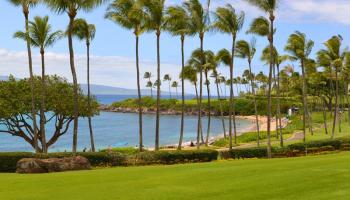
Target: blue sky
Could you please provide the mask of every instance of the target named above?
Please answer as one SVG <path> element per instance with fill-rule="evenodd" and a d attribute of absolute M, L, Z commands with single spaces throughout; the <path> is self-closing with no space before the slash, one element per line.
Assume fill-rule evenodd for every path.
<path fill-rule="evenodd" d="M 344 48 L 350 41 L 350 1 L 346 0 L 281 0 L 277 15 L 276 25 L 277 29 L 276 38 L 276 47 L 282 52 L 288 36 L 296 30 L 306 33 L 308 37 L 315 41 L 314 53 L 322 47 L 322 43 L 335 34 L 341 34 L 344 38 Z M 97 28 L 96 37 L 92 44 L 92 83 L 128 88 L 136 88 L 134 56 L 135 50 L 134 46 L 135 40 L 132 33 L 105 19 L 104 15 L 107 4 L 90 13 L 79 13 L 79 17 L 85 18 L 91 23 L 95 24 Z M 7 1 L 1 0 L 0 5 L 0 17 L 3 27 L 0 31 L 0 75 L 7 75 L 12 74 L 19 78 L 26 77 L 28 73 L 25 42 L 11 38 L 14 32 L 24 28 L 24 19 L 20 8 L 13 7 Z M 179 38 L 170 36 L 164 32 L 161 37 L 161 49 L 162 75 L 169 72 L 175 81 L 178 77 L 180 66 L 180 45 Z M 62 39 L 52 48 L 47 49 L 47 71 L 51 74 L 58 74 L 71 80 L 68 56 L 67 39 Z M 147 33 L 141 36 L 140 42 L 141 72 L 152 71 L 155 75 L 156 65 L 156 42 L 154 33 Z M 237 10 L 246 12 L 246 19 L 244 27 L 237 38 L 249 40 L 253 36 L 244 34 L 253 18 L 264 14 L 240 0 L 212 0 L 212 10 L 227 3 L 231 3 Z M 205 49 L 209 49 L 215 52 L 223 48 L 231 48 L 231 38 L 227 35 L 216 33 L 207 33 L 205 40 Z M 68 20 L 66 15 L 57 15 L 53 13 L 44 6 L 39 6 L 31 11 L 31 17 L 49 15 L 53 29 L 65 29 Z M 74 41 L 79 82 L 85 83 L 85 42 Z M 260 62 L 260 52 L 267 44 L 266 38 L 257 38 L 257 44 L 258 52 L 253 62 L 254 72 L 267 71 L 267 67 Z M 186 58 L 188 58 L 193 50 L 199 47 L 198 36 L 186 39 Z M 244 60 L 236 59 L 235 75 L 241 75 L 247 66 Z M 38 51 L 34 48 L 34 61 L 35 73 L 40 74 L 40 65 Z M 181 0 L 168 0 L 167 5 L 181 3 Z M 222 74 L 228 76 L 228 71 L 224 66 L 220 68 Z M 193 92 L 193 88 L 189 86 L 188 91 Z M 294 63 L 297 70 L 298 63 Z"/>

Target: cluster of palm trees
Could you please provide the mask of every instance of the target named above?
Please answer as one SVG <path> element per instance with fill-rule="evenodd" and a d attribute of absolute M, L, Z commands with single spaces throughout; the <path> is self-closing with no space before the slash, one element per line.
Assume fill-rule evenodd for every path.
<path fill-rule="evenodd" d="M 253 96 L 257 136 L 257 145 L 260 146 L 260 133 L 257 94 L 262 91 L 267 98 L 267 143 L 268 157 L 271 157 L 272 96 L 275 95 L 277 101 L 276 112 L 276 123 L 277 133 L 280 137 L 281 146 L 283 146 L 283 137 L 281 125 L 281 114 L 280 97 L 288 94 L 301 79 L 301 93 L 303 108 L 303 123 L 304 141 L 306 141 L 306 126 L 313 133 L 311 113 L 308 101 L 308 95 L 320 96 L 325 106 L 332 107 L 334 95 L 335 108 L 330 110 L 334 110 L 334 117 L 332 131 L 332 137 L 334 137 L 336 122 L 342 121 L 339 112 L 341 103 L 345 99 L 349 101 L 347 89 L 350 60 L 350 53 L 346 50 L 341 50 L 342 40 L 341 36 L 335 36 L 325 43 L 325 49 L 318 52 L 316 61 L 309 58 L 314 44 L 312 40 L 307 39 L 305 34 L 298 32 L 291 34 L 284 49 L 289 55 L 280 55 L 274 44 L 274 35 L 277 29 L 274 27 L 275 15 L 279 0 L 244 0 L 265 12 L 266 16 L 257 17 L 251 23 L 246 33 L 267 38 L 269 45 L 263 50 L 261 60 L 269 66 L 268 77 L 262 72 L 255 75 L 252 68 L 254 57 L 257 51 L 255 37 L 251 41 L 237 40 L 238 34 L 242 29 L 245 19 L 245 12 L 237 12 L 230 4 L 216 8 L 215 12 L 210 12 L 210 0 L 204 5 L 198 0 L 186 0 L 180 5 L 165 7 L 165 0 L 114 0 L 108 6 L 105 17 L 122 27 L 132 31 L 135 37 L 135 48 L 139 112 L 139 150 L 143 150 L 142 96 L 141 91 L 139 53 L 140 36 L 146 32 L 154 32 L 157 39 L 157 60 L 156 81 L 152 81 L 152 72 L 146 72 L 142 78 L 146 79 L 153 98 L 153 88 L 156 88 L 157 100 L 155 141 L 155 150 L 159 150 L 160 100 L 161 72 L 160 38 L 162 33 L 166 32 L 180 39 L 181 51 L 181 71 L 180 75 L 181 83 L 173 81 L 169 74 L 165 74 L 162 82 L 168 82 L 170 99 L 172 98 L 171 87 L 176 88 L 181 87 L 181 99 L 182 109 L 178 150 L 182 148 L 184 129 L 185 101 L 185 79 L 194 85 L 196 93 L 198 116 L 196 144 L 198 149 L 202 143 L 208 144 L 210 134 L 211 108 L 211 98 L 210 83 L 211 77 L 215 83 L 222 119 L 223 131 L 227 137 L 224 118 L 224 111 L 221 104 L 223 93 L 220 85 L 229 86 L 229 128 L 228 133 L 230 150 L 237 141 L 237 136 L 234 85 L 246 85 L 245 91 Z M 45 48 L 52 45 L 65 35 L 68 39 L 70 62 L 74 88 L 74 107 L 73 152 L 77 152 L 78 132 L 78 86 L 74 60 L 73 36 L 85 42 L 87 51 L 87 80 L 90 85 L 90 43 L 94 38 L 96 30 L 95 26 L 82 19 L 75 19 L 79 11 L 90 11 L 108 1 L 105 0 L 87 0 L 83 1 L 75 0 L 8 0 L 17 6 L 22 6 L 26 27 L 25 32 L 17 32 L 14 37 L 22 39 L 27 43 L 30 76 L 32 95 L 32 114 L 34 131 L 35 147 L 39 152 L 38 139 L 45 143 Z M 36 123 L 31 47 L 39 47 L 42 60 L 42 93 L 40 115 L 40 128 Z M 29 21 L 29 10 L 39 3 L 44 3 L 54 12 L 58 14 L 67 14 L 69 18 L 69 23 L 66 31 L 52 31 L 48 17 L 35 17 L 33 21 Z M 205 36 L 208 31 L 218 32 L 228 35 L 232 44 L 231 50 L 223 49 L 216 53 L 204 49 Z M 191 57 L 185 62 L 185 38 L 197 36 L 200 42 L 200 47 L 192 52 Z M 206 86 L 208 113 L 208 120 L 207 131 L 205 139 L 202 131 L 203 99 L 204 86 Z M 247 61 L 248 67 L 240 77 L 234 77 L 235 63 L 236 57 Z M 281 70 L 281 65 L 288 60 L 299 63 L 301 70 L 301 77 L 295 72 L 293 67 L 288 66 Z M 221 75 L 218 68 L 222 65 L 228 67 L 230 72 L 228 78 Z M 91 118 L 89 118 L 90 135 L 92 150 L 95 151 Z M 90 100 L 90 88 L 88 86 L 88 95 Z M 44 144 L 41 151 L 47 151 Z M 323 70 L 316 70 L 318 66 Z M 326 133 L 327 127 L 325 122 Z"/>

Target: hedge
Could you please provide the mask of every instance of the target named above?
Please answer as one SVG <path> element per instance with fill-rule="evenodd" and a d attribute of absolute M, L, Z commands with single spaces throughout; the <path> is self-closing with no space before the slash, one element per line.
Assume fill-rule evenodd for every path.
<path fill-rule="evenodd" d="M 22 152 L 11 152 L 9 153 L 0 153 L 0 172 L 15 172 L 16 170 L 16 165 L 19 160 L 25 158 L 43 158 L 41 159 L 50 158 L 55 158 L 70 157 L 74 155 L 71 153 L 56 153 L 42 154 L 38 154 Z M 127 156 L 123 154 L 117 153 L 102 153 L 104 152 L 91 153 L 85 152 L 87 153 L 77 153 L 77 155 L 82 156 L 88 159 L 93 167 L 106 166 L 121 166 L 126 164 L 126 162 Z"/>
<path fill-rule="evenodd" d="M 106 167 L 115 166 L 138 165 L 163 164 L 193 163 L 196 162 L 209 162 L 217 159 L 218 155 L 218 152 L 214 150 L 201 150 L 197 151 L 166 151 L 152 152 L 154 151 L 135 153 L 137 154 L 124 154 L 116 152 L 104 152 L 88 153 L 90 152 L 82 153 L 77 153 L 77 155 L 82 156 L 88 159 L 93 167 Z M 15 152 L 11 153 L 0 153 L 0 172 L 16 172 L 16 165 L 19 160 L 23 158 L 56 158 L 69 157 L 74 155 L 71 153 L 58 153 L 40 154 L 28 153 Z"/>
<path fill-rule="evenodd" d="M 143 152 L 136 154 L 130 156 L 128 160 L 128 165 L 140 165 L 163 164 L 168 164 L 166 165 L 173 164 L 187 163 L 204 162 L 209 162 L 215 160 L 217 160 L 218 156 L 218 152 L 214 150 L 196 150 L 190 151 L 184 150 L 186 151 L 169 151 L 147 152 Z"/>

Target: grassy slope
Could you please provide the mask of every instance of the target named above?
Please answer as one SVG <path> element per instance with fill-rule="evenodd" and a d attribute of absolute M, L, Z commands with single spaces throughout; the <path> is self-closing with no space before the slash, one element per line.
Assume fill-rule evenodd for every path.
<path fill-rule="evenodd" d="M 299 199 L 315 199 L 319 200 L 326 199 L 347 199 L 350 194 L 350 170 L 349 166 L 350 158 L 350 152 L 314 157 L 265 160 L 225 161 L 211 163 L 182 165 L 121 168 L 113 168 L 89 171 L 36 175 L 0 174 L 0 198 L 8 200 L 39 199 L 70 199 L 81 200 L 96 199 L 100 200 L 123 199 L 159 199 L 163 200 L 170 199 L 249 199 Z"/>

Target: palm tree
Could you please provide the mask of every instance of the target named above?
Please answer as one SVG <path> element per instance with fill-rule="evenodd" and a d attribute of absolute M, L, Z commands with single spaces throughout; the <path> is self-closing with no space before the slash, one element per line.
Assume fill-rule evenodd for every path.
<path fill-rule="evenodd" d="M 280 0 L 244 0 L 246 1 L 254 6 L 255 6 L 269 15 L 269 22 L 266 18 L 262 17 L 255 19 L 252 24 L 249 31 L 258 35 L 267 37 L 270 45 L 270 62 L 268 88 L 268 108 L 267 131 L 267 150 L 268 158 L 272 158 L 271 147 L 271 126 L 272 106 L 271 102 L 272 78 L 272 73 L 274 66 L 273 52 L 274 44 L 274 37 L 275 27 L 274 29 L 275 14 L 279 1 Z"/>
<path fill-rule="evenodd" d="M 235 53 L 235 48 L 237 33 L 242 29 L 244 22 L 245 15 L 244 12 L 237 13 L 233 7 L 229 3 L 224 7 L 220 7 L 216 9 L 215 16 L 215 21 L 213 24 L 213 28 L 219 32 L 231 35 L 232 39 L 232 47 L 231 52 L 229 57 L 231 58 L 229 63 L 230 69 L 230 80 L 233 80 L 234 61 Z M 230 95 L 229 118 L 229 124 L 230 146 L 230 151 L 232 148 L 232 120 L 235 123 L 234 99 L 233 82 L 231 82 L 230 87 Z M 235 136 L 235 144 L 237 143 L 236 138 L 236 130 L 234 134 Z M 231 117 L 233 113 L 233 118 Z"/>
<path fill-rule="evenodd" d="M 222 105 L 222 98 L 220 92 L 219 86 L 221 83 L 226 81 L 226 80 L 222 75 L 221 77 L 217 70 L 218 66 L 219 65 L 215 65 L 214 67 L 213 65 L 213 71 L 211 77 L 215 79 L 215 83 L 217 92 L 217 97 L 219 104 L 221 119 L 223 128 L 224 136 L 225 140 L 227 138 L 226 131 L 225 120 Z M 217 60 L 217 57 L 216 58 Z"/>
<path fill-rule="evenodd" d="M 136 42 L 136 70 L 137 78 L 138 100 L 139 122 L 139 150 L 142 151 L 143 149 L 143 140 L 142 117 L 142 105 L 140 79 L 139 56 L 139 39 L 140 35 L 144 32 L 145 24 L 144 13 L 143 15 L 142 6 L 138 0 L 116 0 L 110 4 L 107 10 L 105 17 L 118 24 L 124 28 L 130 30 L 132 30 L 135 36 Z M 149 78 L 149 82 L 151 77 L 151 73 L 145 74 L 144 77 Z M 151 93 L 152 95 L 152 88 Z"/>
<path fill-rule="evenodd" d="M 152 75 L 152 73 L 150 72 L 145 72 L 144 75 L 144 79 L 147 79 L 148 80 L 146 86 L 147 87 L 151 88 L 150 89 L 151 94 L 151 98 L 153 98 L 153 82 L 151 81 Z"/>
<path fill-rule="evenodd" d="M 277 93 L 277 99 L 276 118 L 276 138 L 280 137 L 280 144 L 283 148 L 283 136 L 281 124 L 282 123 L 280 115 L 281 115 L 280 100 L 280 65 L 284 62 L 291 58 L 287 55 L 279 55 L 279 54 L 276 48 L 274 48 L 274 54 L 273 52 L 274 58 L 274 62 L 276 66 L 276 69 L 272 70 L 274 71 L 274 76 Z M 268 47 L 266 47 L 263 51 L 261 60 L 266 62 L 267 63 L 271 62 L 270 61 L 270 48 Z M 276 76 L 276 70 L 277 72 L 277 79 Z"/>
<path fill-rule="evenodd" d="M 176 99 L 178 99 L 178 91 L 179 83 L 177 81 L 173 81 L 171 85 L 171 87 L 175 88 L 176 92 Z"/>
<path fill-rule="evenodd" d="M 36 152 L 37 153 L 39 152 L 38 141 L 38 129 L 36 117 L 35 101 L 34 88 L 35 88 L 34 83 L 34 79 L 32 63 L 32 57 L 31 46 L 29 37 L 25 40 L 27 44 L 28 63 L 30 79 L 31 91 L 31 115 L 33 124 L 34 136 L 34 145 L 33 145 Z M 30 8 L 32 8 L 36 6 L 39 2 L 39 0 L 9 0 L 9 2 L 16 6 L 21 6 L 25 19 L 25 30 L 27 35 L 29 35 L 29 16 Z"/>
<path fill-rule="evenodd" d="M 170 75 L 169 74 L 165 74 L 163 80 L 164 82 L 168 82 L 168 87 L 169 95 L 170 99 L 172 99 L 171 88 L 171 81 L 172 79 Z"/>
<path fill-rule="evenodd" d="M 202 124 L 201 126 L 202 110 L 202 104 L 203 82 L 203 74 L 202 74 L 204 62 L 205 62 L 204 53 L 204 37 L 209 28 L 209 8 L 206 12 L 199 0 L 188 0 L 183 3 L 183 7 L 185 8 L 186 12 L 188 12 L 190 17 L 190 31 L 191 33 L 195 33 L 199 35 L 200 43 L 200 50 L 202 55 L 200 68 L 199 85 L 200 89 L 199 89 L 198 112 L 197 137 L 197 149 L 201 148 L 200 147 L 200 143 L 199 141 L 200 139 L 201 130 Z M 208 7 L 210 4 L 210 2 L 208 2 Z"/>
<path fill-rule="evenodd" d="M 79 114 L 78 93 L 78 87 L 77 76 L 75 66 L 74 53 L 72 35 L 73 37 L 73 27 L 75 18 L 80 10 L 82 10 L 86 12 L 91 11 L 108 0 L 69 0 L 71 1 L 63 0 L 44 0 L 44 1 L 50 9 L 59 14 L 67 13 L 69 18 L 69 22 L 67 34 L 70 58 L 70 63 L 71 71 L 73 79 L 73 83 L 74 115 L 73 139 L 72 152 L 77 153 L 78 135 L 78 118 Z"/>
<path fill-rule="evenodd" d="M 235 108 L 235 101 L 233 101 L 234 97 L 233 89 L 233 85 L 236 79 L 231 79 L 231 78 L 227 80 L 227 82 L 230 86 L 230 99 L 229 114 L 230 118 L 229 125 L 229 144 L 231 150 L 233 146 L 232 135 L 232 123 L 233 125 L 233 129 L 235 145 L 237 142 L 237 131 L 236 127 Z M 226 49 L 221 49 L 217 54 L 217 60 L 223 64 L 230 67 L 230 70 L 232 67 L 232 56 L 230 52 Z M 229 71 L 233 72 L 233 70 L 231 70 Z M 232 116 L 233 114 L 233 118 Z"/>
<path fill-rule="evenodd" d="M 156 84 L 157 88 L 157 102 L 156 117 L 155 150 L 158 151 L 159 149 L 159 142 L 160 114 L 160 81 L 161 83 L 160 76 L 160 38 L 161 32 L 165 27 L 165 3 L 164 5 L 165 0 L 140 0 L 142 3 L 144 7 L 145 13 L 145 28 L 149 31 L 155 31 L 155 32 L 157 39 L 157 81 L 155 82 L 159 83 L 159 84 Z"/>
<path fill-rule="evenodd" d="M 334 111 L 332 133 L 331 137 L 334 138 L 335 134 L 335 129 L 338 116 L 339 106 L 339 101 L 338 97 L 339 93 L 339 73 L 343 67 L 344 63 L 344 59 L 347 53 L 347 51 L 341 49 L 342 44 L 342 40 L 343 40 L 341 36 L 333 36 L 333 37 L 324 43 L 326 49 L 324 49 L 320 50 L 317 54 L 317 60 L 319 65 L 325 68 L 325 70 L 329 72 L 331 77 L 330 84 L 331 82 L 331 88 L 333 88 L 333 78 L 335 81 L 335 106 Z M 345 63 L 346 65 L 346 60 Z"/>
<path fill-rule="evenodd" d="M 181 62 L 182 66 L 181 71 L 183 71 L 185 66 L 184 45 L 185 41 L 185 37 L 188 35 L 192 35 L 193 33 L 190 28 L 190 17 L 188 13 L 183 7 L 179 6 L 175 6 L 173 7 L 169 7 L 167 10 L 166 28 L 168 32 L 175 36 L 180 36 L 181 44 L 181 58 L 182 56 Z M 185 82 L 184 78 L 181 78 L 182 100 L 181 124 L 180 131 L 180 136 L 179 141 L 178 150 L 181 150 L 182 146 L 183 139 L 184 125 L 185 103 Z"/>
<path fill-rule="evenodd" d="M 303 84 L 302 88 L 303 108 L 303 132 L 304 137 L 303 139 L 305 143 L 306 141 L 306 115 L 308 115 L 309 122 L 310 124 L 310 121 L 307 102 L 307 87 L 305 69 L 305 62 L 307 61 L 308 57 L 310 54 L 315 43 L 311 40 L 306 40 L 306 35 L 298 31 L 293 34 L 290 35 L 286 46 L 285 49 L 290 54 L 289 56 L 290 60 L 294 61 L 299 60 L 302 71 L 302 80 Z"/>
<path fill-rule="evenodd" d="M 249 68 L 249 74 L 252 75 L 252 61 L 256 52 L 256 41 L 254 38 L 250 43 L 246 41 L 242 40 L 238 41 L 236 44 L 236 49 L 237 53 L 236 56 L 245 59 L 247 59 Z M 254 77 L 250 77 L 251 86 L 253 97 L 255 114 L 256 122 L 257 138 L 257 142 L 258 148 L 260 145 L 260 132 L 258 111 L 256 98 L 255 87 L 255 81 Z"/>
<path fill-rule="evenodd" d="M 42 73 L 41 82 L 42 86 L 41 93 L 40 120 L 40 127 L 42 148 L 42 152 L 47 153 L 46 137 L 45 128 L 46 121 L 45 112 L 46 107 L 45 104 L 46 95 L 45 64 L 45 48 L 53 45 L 63 35 L 61 31 L 52 32 L 51 27 L 52 26 L 48 23 L 49 17 L 47 16 L 43 18 L 39 17 L 35 17 L 33 22 L 29 22 L 29 27 L 28 32 L 29 34 L 20 31 L 15 33 L 14 37 L 22 39 L 25 41 L 27 40 L 27 37 L 29 37 L 30 43 L 31 45 L 40 49 L 42 69 Z"/>
<path fill-rule="evenodd" d="M 87 56 L 87 75 L 88 95 L 88 109 L 90 113 L 91 111 L 91 101 L 90 80 L 90 44 L 93 39 L 94 39 L 96 31 L 96 27 L 92 24 L 88 24 L 85 19 L 76 19 L 74 22 L 73 31 L 73 35 L 77 37 L 79 40 L 83 40 L 86 42 Z M 95 152 L 94 136 L 93 132 L 91 116 L 88 116 L 88 120 L 90 136 L 91 150 L 93 152 Z"/>

